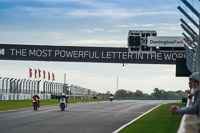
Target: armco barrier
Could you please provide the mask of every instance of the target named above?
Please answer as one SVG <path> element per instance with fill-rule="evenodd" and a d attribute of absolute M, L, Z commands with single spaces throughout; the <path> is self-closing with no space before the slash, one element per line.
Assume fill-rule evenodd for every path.
<path fill-rule="evenodd" d="M 32 96 L 35 94 L 31 94 L 17 93 L 0 93 L 0 100 L 21 100 L 28 99 L 32 99 Z M 51 94 L 39 94 L 41 100 L 42 99 L 51 99 Z"/>

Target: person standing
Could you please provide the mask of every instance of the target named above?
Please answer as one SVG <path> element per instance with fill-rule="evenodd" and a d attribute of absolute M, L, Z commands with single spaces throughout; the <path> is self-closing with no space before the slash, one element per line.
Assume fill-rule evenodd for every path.
<path fill-rule="evenodd" d="M 194 73 L 190 75 L 190 77 L 191 85 L 194 91 L 194 100 L 191 106 L 187 107 L 179 108 L 179 106 L 172 106 L 170 109 L 171 114 L 197 114 L 198 116 L 199 108 L 199 72 L 194 72 Z"/>

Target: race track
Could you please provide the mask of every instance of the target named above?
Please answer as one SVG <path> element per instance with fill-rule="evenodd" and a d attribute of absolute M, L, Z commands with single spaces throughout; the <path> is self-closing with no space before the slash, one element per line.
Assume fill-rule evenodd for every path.
<path fill-rule="evenodd" d="M 57 105 L 40 107 L 38 111 L 34 111 L 33 108 L 22 109 L 18 110 L 10 111 L 0 112 L 0 132 L 3 133 L 111 133 L 116 130 L 123 125 L 136 118 L 147 111 L 156 106 L 160 104 L 167 103 L 173 101 L 161 101 L 139 100 L 132 100 L 128 101 L 117 101 L 111 102 L 109 101 L 97 102 L 79 103 L 69 104 L 65 112 L 61 112 L 59 107 Z"/>

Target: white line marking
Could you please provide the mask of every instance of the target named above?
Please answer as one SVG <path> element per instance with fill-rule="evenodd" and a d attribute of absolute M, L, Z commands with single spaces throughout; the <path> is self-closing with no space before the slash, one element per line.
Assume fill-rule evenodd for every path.
<path fill-rule="evenodd" d="M 113 132 L 113 133 L 117 133 L 123 129 L 137 120 L 145 115 L 153 110 L 161 105 L 162 104 L 158 105 L 155 107 L 151 109 L 139 116 L 128 123 L 120 127 L 120 128 Z"/>
<path fill-rule="evenodd" d="M 31 108 L 34 108 L 32 107 L 24 107 L 26 108 L 21 108 L 10 110 L 0 111 L 0 113 L 3 112 L 10 112 L 14 111 L 23 110 Z M 54 104 L 50 105 L 45 105 L 39 107 L 51 106 L 53 105 L 57 105 L 57 104 Z"/>

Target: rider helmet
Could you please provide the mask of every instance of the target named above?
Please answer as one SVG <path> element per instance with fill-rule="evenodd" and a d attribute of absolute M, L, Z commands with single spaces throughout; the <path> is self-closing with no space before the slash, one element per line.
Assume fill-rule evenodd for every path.
<path fill-rule="evenodd" d="M 62 93 L 61 96 L 65 96 L 65 93 Z"/>

